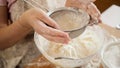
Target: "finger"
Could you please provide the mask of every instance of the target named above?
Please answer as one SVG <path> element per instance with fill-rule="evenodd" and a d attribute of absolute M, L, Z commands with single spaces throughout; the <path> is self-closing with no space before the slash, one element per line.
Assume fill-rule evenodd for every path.
<path fill-rule="evenodd" d="M 60 29 L 59 28 L 58 24 L 45 13 L 45 12 L 39 9 L 40 12 L 41 11 L 41 13 L 39 12 L 38 19 L 50 26 L 54 28 Z"/>
<path fill-rule="evenodd" d="M 35 25 L 34 26 L 35 31 L 40 34 L 45 35 L 49 35 L 55 37 L 62 37 L 68 39 L 66 40 L 70 40 L 70 38 L 68 34 L 60 30 L 56 29 L 50 27 L 45 25 L 45 24 L 38 20 L 37 20 Z"/>
<path fill-rule="evenodd" d="M 55 37 L 59 37 L 64 38 L 69 41 L 71 40 L 68 34 L 69 33 L 66 33 L 60 30 L 54 29 L 50 27 L 46 27 L 47 31 L 46 33 L 51 36 Z"/>
<path fill-rule="evenodd" d="M 100 12 L 97 8 L 93 3 L 89 4 L 88 7 L 87 11 L 91 16 L 91 17 L 95 19 L 96 17 L 98 19 L 100 16 Z"/>
<path fill-rule="evenodd" d="M 50 41 L 52 41 L 58 43 L 68 44 L 69 41 L 64 38 L 51 36 L 49 35 L 41 35 Z"/>
<path fill-rule="evenodd" d="M 91 2 L 95 2 L 97 0 L 90 0 Z"/>
<path fill-rule="evenodd" d="M 49 27 L 47 27 L 45 28 L 49 30 L 48 31 L 49 35 L 54 36 L 58 36 L 62 37 L 69 38 L 69 35 L 67 33 L 60 30 Z"/>
<path fill-rule="evenodd" d="M 102 23 L 102 21 L 99 17 L 98 22 L 98 23 Z"/>
<path fill-rule="evenodd" d="M 66 2 L 66 6 L 69 7 L 74 7 L 79 8 L 85 10 L 86 10 L 86 5 L 83 0 L 67 0 Z M 85 2 L 86 2 L 86 1 L 85 0 Z"/>
<path fill-rule="evenodd" d="M 52 19 L 48 16 L 44 16 L 46 17 L 42 18 L 42 21 L 47 24 L 47 25 L 52 27 L 55 28 L 59 29 L 59 25 Z"/>
<path fill-rule="evenodd" d="M 46 25 L 44 23 L 37 19 L 36 18 L 33 22 L 32 26 L 37 33 L 42 34 L 47 34 L 46 31 Z"/>
<path fill-rule="evenodd" d="M 82 9 L 86 11 L 87 11 L 87 5 L 83 4 L 81 4 L 80 9 Z"/>

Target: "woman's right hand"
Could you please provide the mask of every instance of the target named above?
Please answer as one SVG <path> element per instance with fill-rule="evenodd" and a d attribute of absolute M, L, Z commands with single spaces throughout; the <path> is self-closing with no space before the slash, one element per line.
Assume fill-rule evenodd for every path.
<path fill-rule="evenodd" d="M 19 21 L 20 25 L 24 27 L 22 28 L 26 28 L 30 30 L 31 29 L 33 29 L 38 33 L 47 39 L 51 41 L 53 41 L 59 43 L 63 43 L 67 44 L 69 42 L 70 38 L 68 34 L 60 30 L 59 31 L 59 27 L 55 21 L 53 20 L 48 16 L 47 16 L 45 12 L 38 8 L 34 8 L 32 9 L 31 9 L 22 14 L 18 21 Z M 47 26 L 48 25 L 50 26 Z"/>
<path fill-rule="evenodd" d="M 69 7 L 74 7 L 82 9 L 88 13 L 91 17 L 92 19 L 96 21 L 101 22 L 100 18 L 101 14 L 97 7 L 96 6 L 93 2 L 97 1 L 95 0 L 67 0 L 66 2 L 66 6 Z"/>

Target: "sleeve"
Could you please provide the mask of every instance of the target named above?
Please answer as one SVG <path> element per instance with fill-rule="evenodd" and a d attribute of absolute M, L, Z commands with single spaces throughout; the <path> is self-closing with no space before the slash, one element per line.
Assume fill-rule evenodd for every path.
<path fill-rule="evenodd" d="M 7 4 L 7 0 L 0 0 L 0 6 L 6 6 Z"/>

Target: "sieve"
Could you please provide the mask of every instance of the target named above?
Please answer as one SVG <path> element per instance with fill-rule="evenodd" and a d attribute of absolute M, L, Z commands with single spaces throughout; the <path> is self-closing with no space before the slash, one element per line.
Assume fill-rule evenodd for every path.
<path fill-rule="evenodd" d="M 63 8 L 59 8 L 52 11 L 48 13 L 49 16 L 54 20 L 55 20 L 60 27 L 61 30 L 68 33 L 69 35 L 72 39 L 78 36 L 83 33 L 86 27 L 86 25 L 87 27 L 90 20 L 90 17 L 89 16 L 86 12 L 82 10 L 69 7 L 61 7 Z"/>
<path fill-rule="evenodd" d="M 88 26 L 89 25 L 90 17 L 88 13 L 80 9 L 78 9 L 70 7 L 60 7 L 62 8 L 58 8 L 54 10 L 49 11 L 47 14 L 48 16 L 52 18 L 52 19 L 56 21 L 56 23 L 60 26 L 60 30 L 61 30 L 68 33 L 69 35 L 72 39 L 77 37 L 85 31 L 86 26 Z M 37 3 L 33 0 L 31 0 L 32 2 L 38 5 L 48 11 L 47 9 Z M 33 7 L 37 7 L 33 5 L 31 4 L 33 3 L 28 2 L 30 1 L 25 0 L 24 1 Z M 48 24 L 47 26 L 49 26 Z"/>

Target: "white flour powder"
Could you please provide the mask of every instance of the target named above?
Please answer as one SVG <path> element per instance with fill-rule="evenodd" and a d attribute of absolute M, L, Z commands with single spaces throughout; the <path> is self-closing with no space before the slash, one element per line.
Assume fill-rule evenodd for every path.
<path fill-rule="evenodd" d="M 107 48 L 104 54 L 103 53 L 103 58 L 105 62 L 109 65 L 110 68 L 120 68 L 120 43 L 119 45 L 115 45 L 114 47 L 114 45 Z"/>
<path fill-rule="evenodd" d="M 103 44 L 101 40 L 102 40 L 104 39 L 99 37 L 102 37 L 100 35 L 98 36 L 96 32 L 96 30 L 92 30 L 89 26 L 87 29 L 83 34 L 76 38 L 72 40 L 69 44 L 65 45 L 57 43 L 51 42 L 50 43 L 47 51 L 48 55 L 52 56 L 53 57 L 65 57 L 80 58 L 84 58 L 91 55 L 95 53 L 99 50 L 102 45 Z"/>

